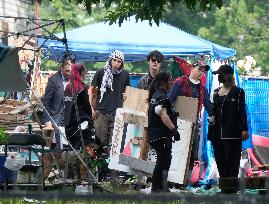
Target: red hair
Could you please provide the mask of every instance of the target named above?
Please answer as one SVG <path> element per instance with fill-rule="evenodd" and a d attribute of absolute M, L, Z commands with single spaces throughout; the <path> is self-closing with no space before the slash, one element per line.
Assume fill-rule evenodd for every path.
<path fill-rule="evenodd" d="M 81 79 L 82 73 L 87 71 L 86 70 L 86 69 L 84 65 L 80 64 L 73 64 L 71 65 L 72 69 L 72 74 L 74 82 L 74 85 L 76 93 L 78 93 L 86 87 L 86 85 Z M 67 91 L 69 95 L 73 95 L 73 91 L 71 81 L 69 80 L 67 87 Z"/>

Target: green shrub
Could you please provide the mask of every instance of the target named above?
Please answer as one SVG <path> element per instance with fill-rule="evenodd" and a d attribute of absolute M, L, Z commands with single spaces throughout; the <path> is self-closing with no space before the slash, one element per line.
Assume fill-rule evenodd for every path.
<path fill-rule="evenodd" d="M 6 144 L 7 142 L 7 138 L 8 140 L 7 134 L 5 133 L 3 128 L 0 128 L 0 144 Z"/>

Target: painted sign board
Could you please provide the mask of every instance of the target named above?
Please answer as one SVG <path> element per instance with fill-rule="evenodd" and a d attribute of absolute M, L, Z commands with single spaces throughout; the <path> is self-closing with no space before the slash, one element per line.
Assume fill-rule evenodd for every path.
<path fill-rule="evenodd" d="M 117 109 L 112 140 L 112 145 L 110 155 L 111 155 L 110 159 L 109 168 L 112 169 L 136 174 L 136 170 L 143 172 L 147 175 L 152 173 L 156 160 L 156 156 L 152 150 L 149 153 L 148 160 L 144 161 L 140 159 L 140 151 L 141 149 L 140 145 L 131 143 L 133 142 L 131 141 L 138 138 L 142 139 L 143 135 L 144 127 L 131 124 L 124 123 L 124 117 L 125 113 L 129 113 L 133 111 L 126 109 Z M 189 121 L 178 119 L 178 129 L 181 135 L 181 140 L 173 143 L 172 152 L 172 160 L 169 172 L 168 173 L 168 181 L 174 182 L 180 184 L 184 184 L 186 179 L 187 170 L 189 155 L 191 151 L 189 150 L 192 136 L 193 123 Z M 131 158 L 131 163 L 124 163 L 129 165 L 121 164 L 120 160 L 121 154 Z M 130 164 L 134 164 L 134 159 L 138 160 L 136 166 Z M 151 162 L 151 165 L 145 166 L 145 162 Z"/>

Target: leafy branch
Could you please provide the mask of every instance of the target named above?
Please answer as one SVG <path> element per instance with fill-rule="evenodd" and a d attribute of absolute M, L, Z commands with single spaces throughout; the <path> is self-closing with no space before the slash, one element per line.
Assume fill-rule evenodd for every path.
<path fill-rule="evenodd" d="M 177 3 L 181 3 L 185 5 L 189 10 L 194 10 L 199 3 L 201 10 L 205 11 L 206 10 L 211 10 L 212 6 L 216 5 L 219 8 L 221 8 L 223 4 L 223 0 L 68 0 L 69 2 L 73 2 L 78 5 L 84 5 L 87 11 L 90 15 L 92 12 L 92 8 L 97 5 L 103 5 L 107 11 L 106 19 L 111 23 L 109 24 L 117 23 L 121 25 L 123 21 L 127 19 L 132 16 L 135 16 L 136 20 L 149 20 L 150 25 L 154 21 L 158 25 L 163 18 L 163 14 L 166 12 L 165 8 L 168 4 L 173 6 Z M 40 4 L 43 0 L 39 0 Z M 52 2 L 55 0 L 49 0 Z"/>

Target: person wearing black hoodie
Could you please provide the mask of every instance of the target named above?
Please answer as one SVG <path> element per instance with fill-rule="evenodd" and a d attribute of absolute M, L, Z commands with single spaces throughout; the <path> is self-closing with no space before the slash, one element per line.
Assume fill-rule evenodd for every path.
<path fill-rule="evenodd" d="M 244 90 L 236 86 L 233 74 L 234 72 L 233 68 L 229 65 L 225 64 L 220 66 L 218 70 L 213 72 L 213 74 L 218 74 L 218 81 L 224 85 L 218 88 L 214 91 L 213 100 L 212 116 L 209 120 L 209 128 L 208 139 L 212 141 L 213 146 L 214 150 L 214 154 L 216 161 L 220 177 L 220 179 L 227 178 L 236 178 L 238 177 L 240 162 L 242 146 L 242 140 L 246 140 L 248 137 L 248 131 L 247 118 L 245 106 L 245 95 Z M 228 193 L 235 193 L 234 189 L 230 191 L 224 190 L 221 192 Z"/>

